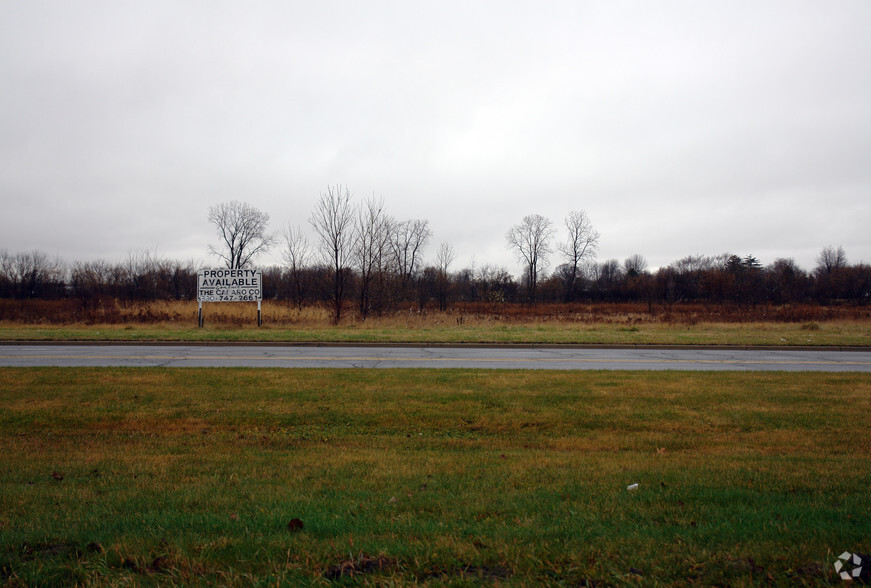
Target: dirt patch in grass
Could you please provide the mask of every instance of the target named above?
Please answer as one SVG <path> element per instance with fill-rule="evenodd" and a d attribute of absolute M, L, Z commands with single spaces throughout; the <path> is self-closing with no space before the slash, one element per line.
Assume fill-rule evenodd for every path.
<path fill-rule="evenodd" d="M 18 551 L 19 556 L 22 561 L 27 561 L 45 559 L 51 559 L 61 557 L 76 557 L 82 553 L 78 545 L 74 543 L 60 542 L 62 543 L 48 543 L 26 544 L 19 546 Z"/>
<path fill-rule="evenodd" d="M 395 560 L 381 555 L 375 556 L 361 553 L 354 559 L 344 559 L 329 567 L 323 574 L 324 578 L 335 581 L 344 578 L 357 578 L 368 574 L 388 572 L 396 566 Z"/>
<path fill-rule="evenodd" d="M 422 579 L 429 580 L 437 580 L 450 582 L 459 579 L 466 581 L 471 581 L 492 583 L 510 579 L 514 574 L 512 570 L 506 566 L 500 565 L 481 565 L 465 564 L 467 565 L 454 566 L 444 569 L 434 568 L 423 575 Z"/>

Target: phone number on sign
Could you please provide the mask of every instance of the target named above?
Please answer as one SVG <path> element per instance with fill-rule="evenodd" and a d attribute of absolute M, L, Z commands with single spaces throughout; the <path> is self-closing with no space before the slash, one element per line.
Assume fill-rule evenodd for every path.
<path fill-rule="evenodd" d="M 247 301 L 258 301 L 262 299 L 261 291 L 258 289 L 233 289 L 229 290 L 225 289 L 213 289 L 209 290 L 201 290 L 198 294 L 198 300 L 204 302 L 224 302 Z"/>

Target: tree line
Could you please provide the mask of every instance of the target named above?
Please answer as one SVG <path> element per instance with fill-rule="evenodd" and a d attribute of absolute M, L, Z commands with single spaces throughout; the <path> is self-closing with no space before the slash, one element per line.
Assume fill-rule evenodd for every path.
<path fill-rule="evenodd" d="M 264 298 L 285 301 L 300 308 L 310 304 L 328 305 L 335 323 L 351 309 L 361 318 L 401 308 L 446 310 L 454 303 L 479 303 L 640 302 L 668 306 L 682 302 L 736 303 L 741 305 L 845 302 L 866 304 L 871 296 L 871 266 L 864 263 L 850 264 L 842 247 L 824 247 L 811 271 L 800 268 L 791 258 L 781 258 L 764 267 L 754 256 L 725 253 L 717 256 L 690 255 L 652 272 L 641 253 L 625 259 L 596 260 L 599 236 L 584 211 L 569 212 L 559 228 L 542 215 L 530 214 L 506 231 L 506 245 L 522 264 L 523 273 L 518 280 L 506 268 L 490 265 L 451 270 L 457 256 L 450 243 L 441 243 L 429 261 L 423 255 L 433 236 L 426 219 L 396 219 L 389 215 L 382 199 L 373 197 L 356 203 L 347 187 L 332 186 L 322 193 L 308 220 L 315 238 L 311 241 L 299 225 L 289 224 L 276 234 L 268 232 L 269 214 L 236 200 L 211 206 L 208 217 L 220 240 L 208 248 L 228 269 L 252 267 L 258 255 L 277 248 L 283 263 L 262 268 Z M 149 250 L 131 253 L 121 262 L 96 261 L 67 263 L 38 251 L 11 253 L 0 250 L 0 298 L 29 299 L 77 298 L 85 308 L 113 298 L 124 302 L 155 300 L 195 300 L 198 263 L 171 260 Z"/>

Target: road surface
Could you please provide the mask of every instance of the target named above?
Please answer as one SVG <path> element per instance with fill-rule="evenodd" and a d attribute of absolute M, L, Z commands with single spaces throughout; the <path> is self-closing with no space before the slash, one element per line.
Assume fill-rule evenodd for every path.
<path fill-rule="evenodd" d="M 816 350 L 643 348 L 634 349 L 533 347 L 430 347 L 247 345 L 89 345 L 0 345 L 0 367 L 70 366 L 74 367 L 255 367 L 308 368 L 475 368 L 508 369 L 621 370 L 788 371 L 871 372 L 871 351 Z"/>

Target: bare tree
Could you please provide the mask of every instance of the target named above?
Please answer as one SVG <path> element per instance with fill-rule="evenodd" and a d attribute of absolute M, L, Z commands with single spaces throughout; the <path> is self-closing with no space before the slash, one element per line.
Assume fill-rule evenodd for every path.
<path fill-rule="evenodd" d="M 574 299 L 576 283 L 581 271 L 582 264 L 594 257 L 597 250 L 600 236 L 598 232 L 594 230 L 591 222 L 585 211 L 573 211 L 568 214 L 564 222 L 568 235 L 567 240 L 558 246 L 563 255 L 567 267 L 563 273 L 566 286 L 566 301 Z"/>
<path fill-rule="evenodd" d="M 289 271 L 292 284 L 294 301 L 297 309 L 301 310 L 305 296 L 306 284 L 306 275 L 305 271 L 310 252 L 310 244 L 300 228 L 288 224 L 283 232 L 284 245 L 282 255 L 285 265 Z"/>
<path fill-rule="evenodd" d="M 797 264 L 793 258 L 779 258 L 766 268 L 766 279 L 769 299 L 776 303 L 781 303 L 789 301 L 799 301 L 807 294 L 808 288 L 807 284 L 808 276 Z"/>
<path fill-rule="evenodd" d="M 617 294 L 617 290 L 624 277 L 622 271 L 619 261 L 615 259 L 611 259 L 595 265 L 596 279 L 596 286 L 599 291 L 600 295 L 612 298 Z"/>
<path fill-rule="evenodd" d="M 320 254 L 323 262 L 330 270 L 330 275 L 332 302 L 334 307 L 333 322 L 337 325 L 341 319 L 342 307 L 350 269 L 348 265 L 353 246 L 354 228 L 353 224 L 354 212 L 351 203 L 351 195 L 347 187 L 338 186 L 328 187 L 326 194 L 322 192 L 309 221 L 319 237 Z"/>
<path fill-rule="evenodd" d="M 64 283 L 65 271 L 64 264 L 58 259 L 52 260 L 44 253 L 37 250 L 29 252 L 22 252 L 12 255 L 3 251 L 0 255 L 0 270 L 14 297 L 20 299 L 54 297 L 64 294 Z"/>
<path fill-rule="evenodd" d="M 169 261 L 161 255 L 157 249 L 151 250 L 144 248 L 137 250 L 130 251 L 122 264 L 123 278 L 123 296 L 126 300 L 143 299 L 154 299 L 159 297 L 161 278 L 168 274 Z"/>
<path fill-rule="evenodd" d="M 823 249 L 817 259 L 817 265 L 814 271 L 816 282 L 817 297 L 820 302 L 827 303 L 832 299 L 847 298 L 846 270 L 848 266 L 846 254 L 843 247 L 828 246 Z"/>
<path fill-rule="evenodd" d="M 233 200 L 210 207 L 208 218 L 209 222 L 215 225 L 223 243 L 216 247 L 210 244 L 209 252 L 223 259 L 229 269 L 239 269 L 247 267 L 254 257 L 268 250 L 274 245 L 276 240 L 274 235 L 267 233 L 269 215 L 245 203 Z"/>
<path fill-rule="evenodd" d="M 12 281 L 13 256 L 6 250 L 0 250 L 0 297 L 6 298 L 14 295 L 13 280 Z"/>
<path fill-rule="evenodd" d="M 450 281 L 449 268 L 454 261 L 456 256 L 453 246 L 448 243 L 443 242 L 440 246 L 439 250 L 436 256 L 436 287 L 440 312 L 447 309 L 447 296 L 450 285 Z"/>
<path fill-rule="evenodd" d="M 627 276 L 632 277 L 636 277 L 641 275 L 647 270 L 648 266 L 647 260 L 640 254 L 633 254 L 633 255 L 624 260 L 624 270 Z"/>
<path fill-rule="evenodd" d="M 360 297 L 360 314 L 365 319 L 371 308 L 370 298 L 372 283 L 374 276 L 383 269 L 384 257 L 389 244 L 391 221 L 385 210 L 383 199 L 373 197 L 359 207 L 355 219 L 355 239 L 353 255 L 356 267 L 359 273 Z"/>
<path fill-rule="evenodd" d="M 524 263 L 524 276 L 530 303 L 535 304 L 537 286 L 540 276 L 546 271 L 550 254 L 552 253 L 551 244 L 554 234 L 552 223 L 549 219 L 537 214 L 532 214 L 524 217 L 521 223 L 512 227 L 506 235 L 509 248 L 514 251 L 518 259 Z"/>
<path fill-rule="evenodd" d="M 394 261 L 394 265 L 399 281 L 399 289 L 401 294 L 405 293 L 410 285 L 422 253 L 432 234 L 427 220 L 416 219 L 394 223 L 391 233 L 391 247 Z"/>
<path fill-rule="evenodd" d="M 824 276 L 828 276 L 837 271 L 847 266 L 847 259 L 846 254 L 842 246 L 836 248 L 833 246 L 828 246 L 823 249 L 817 259 L 818 264 L 816 270 L 817 275 Z"/>
<path fill-rule="evenodd" d="M 490 303 L 502 303 L 515 300 L 517 289 L 517 284 L 506 268 L 485 264 L 477 270 L 473 268 L 473 280 L 476 292 L 476 299 Z"/>
<path fill-rule="evenodd" d="M 71 271 L 71 278 L 70 283 L 72 295 L 79 299 L 84 309 L 91 307 L 96 308 L 100 303 L 102 298 L 108 293 L 111 280 L 112 267 L 106 262 L 101 260 L 89 262 L 76 262 Z"/>

